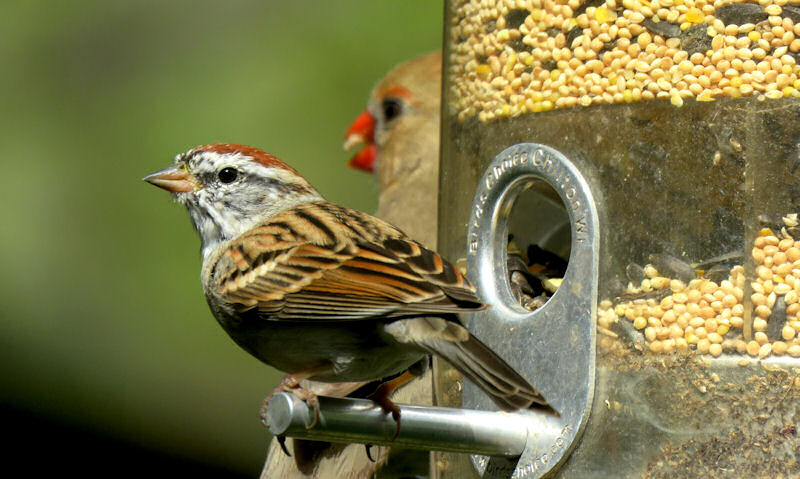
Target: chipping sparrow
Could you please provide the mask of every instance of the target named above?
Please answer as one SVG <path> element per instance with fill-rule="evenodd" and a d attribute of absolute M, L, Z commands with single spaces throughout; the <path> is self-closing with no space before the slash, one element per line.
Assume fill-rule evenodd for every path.
<path fill-rule="evenodd" d="M 375 216 L 391 223 L 428 248 L 436 248 L 439 141 L 439 114 L 441 79 L 441 53 L 436 52 L 423 55 L 398 65 L 377 82 L 369 97 L 367 108 L 347 130 L 345 148 L 350 149 L 360 144 L 366 145 L 348 164 L 352 167 L 375 172 L 378 188 L 378 207 Z M 354 479 L 372 478 L 380 468 L 382 476 L 402 475 L 414 471 L 424 474 L 430 468 L 430 459 L 425 452 L 384 447 L 371 449 L 371 459 L 358 444 L 344 445 L 294 439 L 286 444 L 292 451 L 293 458 L 286 456 L 277 447 L 271 448 L 261 478 L 305 479 L 330 477 Z M 391 401 L 429 405 L 433 403 L 433 377 L 441 375 L 451 380 L 450 367 L 446 371 L 442 368 L 424 375 L 400 389 L 391 397 Z M 302 385 L 321 395 L 330 395 L 329 386 L 341 384 L 306 381 Z M 404 97 L 395 95 L 404 91 Z"/>
<path fill-rule="evenodd" d="M 298 172 L 277 158 L 256 148 L 232 144 L 213 144 L 194 148 L 177 156 L 174 165 L 146 177 L 146 181 L 171 192 L 186 207 L 202 241 L 202 281 L 207 300 L 215 317 L 236 343 L 263 362 L 289 373 L 278 388 L 296 392 L 302 379 L 330 382 L 369 381 L 396 375 L 425 360 L 428 354 L 440 355 L 487 393 L 500 408 L 508 410 L 531 407 L 550 409 L 543 397 L 522 377 L 460 324 L 456 313 L 483 309 L 471 284 L 459 270 L 388 223 L 369 215 L 328 203 Z M 401 383 L 396 378 L 375 399 L 398 419 L 397 411 L 387 396 Z M 314 394 L 300 396 L 313 402 Z"/>

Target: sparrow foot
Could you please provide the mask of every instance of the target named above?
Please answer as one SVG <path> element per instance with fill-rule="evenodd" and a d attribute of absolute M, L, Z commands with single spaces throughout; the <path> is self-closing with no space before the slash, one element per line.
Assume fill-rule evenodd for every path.
<path fill-rule="evenodd" d="M 283 377 L 278 385 L 264 400 L 260 412 L 260 417 L 263 424 L 268 428 L 267 417 L 267 412 L 268 404 L 275 394 L 283 392 L 288 392 L 304 402 L 314 410 L 314 417 L 311 423 L 306 425 L 306 429 L 311 429 L 317 425 L 319 418 L 319 401 L 316 393 L 308 389 L 302 387 L 300 381 L 306 377 L 301 373 L 299 374 L 290 374 Z"/>
<path fill-rule="evenodd" d="M 367 397 L 377 403 L 381 408 L 385 414 L 391 413 L 392 417 L 396 423 L 396 429 L 394 434 L 390 440 L 396 439 L 400 432 L 401 416 L 401 412 L 398 406 L 391 401 L 390 396 L 398 389 L 418 376 L 408 371 L 399 376 L 380 385 L 375 392 Z"/>

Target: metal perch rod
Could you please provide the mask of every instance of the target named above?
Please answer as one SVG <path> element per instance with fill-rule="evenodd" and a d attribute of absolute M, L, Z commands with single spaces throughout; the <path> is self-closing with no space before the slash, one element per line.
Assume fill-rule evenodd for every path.
<path fill-rule="evenodd" d="M 319 420 L 313 428 L 307 428 L 313 421 L 314 411 L 299 399 L 288 393 L 278 393 L 270 401 L 267 411 L 267 421 L 271 433 L 297 438 L 336 442 L 388 445 L 406 448 L 470 453 L 493 456 L 520 456 L 525 449 L 531 424 L 538 429 L 531 434 L 553 434 L 558 425 L 544 418 L 540 421 L 530 421 L 529 412 L 517 413 L 493 412 L 440 407 L 409 405 L 399 405 L 401 412 L 401 426 L 398 436 L 392 440 L 396 430 L 395 421 L 371 400 L 319 396 Z"/>

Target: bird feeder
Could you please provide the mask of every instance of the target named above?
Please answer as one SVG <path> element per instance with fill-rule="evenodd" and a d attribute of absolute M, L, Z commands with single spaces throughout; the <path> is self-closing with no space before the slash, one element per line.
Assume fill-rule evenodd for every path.
<path fill-rule="evenodd" d="M 800 469 L 800 318 L 800 233 L 797 214 L 800 210 L 800 66 L 800 9 L 786 1 L 752 3 L 589 0 L 585 1 L 448 1 L 446 19 L 439 249 L 448 257 L 465 259 L 469 276 L 493 309 L 469 317 L 469 328 L 512 362 L 561 413 L 558 435 L 531 437 L 511 477 L 684 477 L 733 474 L 739 477 L 790 477 Z M 558 290 L 534 310 L 516 293 L 508 258 L 532 247 L 559 256 L 568 263 Z M 442 478 L 485 475 L 488 458 L 474 454 L 470 459 L 443 455 Z M 488 409 L 490 404 L 467 382 L 460 402 L 465 408 Z M 534 258 L 525 258 L 529 268 L 538 267 Z M 458 390 L 440 383 L 439 391 Z"/>
<path fill-rule="evenodd" d="M 448 451 L 435 457 L 433 473 L 437 478 L 641 477 L 794 477 L 800 466 L 800 187 L 800 1 L 766 0 L 750 3 L 690 0 L 454 0 L 446 2 L 440 176 L 439 247 L 443 255 L 463 265 L 490 309 L 465 318 L 470 329 L 526 377 L 561 414 L 557 419 L 531 411 L 500 413 L 478 390 L 441 363 L 435 369 L 436 404 L 449 407 L 402 407 L 403 426 L 395 439 L 393 422 L 367 402 L 322 398 L 319 419 L 313 429 L 307 406 L 283 394 L 269 404 L 273 432 L 314 439 L 354 441 Z M 538 280 L 547 291 L 531 295 Z"/>

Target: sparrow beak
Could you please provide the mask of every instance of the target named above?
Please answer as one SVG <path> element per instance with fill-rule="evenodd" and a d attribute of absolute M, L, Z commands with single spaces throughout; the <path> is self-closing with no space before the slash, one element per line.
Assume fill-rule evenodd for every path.
<path fill-rule="evenodd" d="M 375 123 L 374 119 L 368 110 L 364 110 L 355 120 L 350 126 L 347 131 L 345 137 L 344 150 L 349 151 L 360 144 L 365 146 L 349 160 L 348 166 L 352 168 L 372 173 L 374 171 L 377 158 L 377 148 L 374 142 L 374 133 Z"/>
<path fill-rule="evenodd" d="M 172 166 L 144 177 L 143 180 L 173 193 L 186 192 L 195 191 L 196 185 L 191 176 L 182 166 L 176 165 Z"/>

